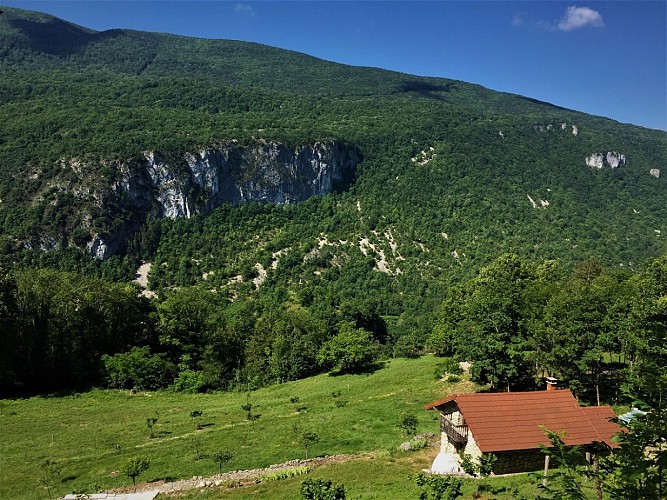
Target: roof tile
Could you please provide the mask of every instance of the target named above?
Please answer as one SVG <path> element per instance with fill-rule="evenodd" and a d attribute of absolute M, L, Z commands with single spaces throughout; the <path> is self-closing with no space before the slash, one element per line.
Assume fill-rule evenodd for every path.
<path fill-rule="evenodd" d="M 437 409 L 448 403 L 455 402 L 462 414 L 482 453 L 502 451 L 532 449 L 538 448 L 539 444 L 550 445 L 549 441 L 544 431 L 548 430 L 560 434 L 564 433 L 564 442 L 568 445 L 582 445 L 597 442 L 604 442 L 613 447 L 611 437 L 621 429 L 616 424 L 608 420 L 614 416 L 611 407 L 599 407 L 581 408 L 569 390 L 499 393 L 457 394 L 425 405 L 425 409 Z"/>

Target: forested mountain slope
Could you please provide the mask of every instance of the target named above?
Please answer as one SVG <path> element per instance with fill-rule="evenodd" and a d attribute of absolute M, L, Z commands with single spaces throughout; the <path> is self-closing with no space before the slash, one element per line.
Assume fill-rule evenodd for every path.
<path fill-rule="evenodd" d="M 215 291 L 224 302 L 252 309 L 255 320 L 272 310 L 307 310 L 334 330 L 343 319 L 356 318 L 356 325 L 395 341 L 409 331 L 422 343 L 432 328 L 433 314 L 453 284 L 465 280 L 503 253 L 511 252 L 533 261 L 558 260 L 564 270 L 590 258 L 609 268 L 640 269 L 646 259 L 665 253 L 667 134 L 452 80 L 420 77 L 372 68 L 351 67 L 253 43 L 199 39 L 124 30 L 97 32 L 40 13 L 4 8 L 0 20 L 0 264 L 8 268 L 49 267 L 130 281 L 141 260 L 153 262 L 150 283 L 162 299 L 175 289 L 192 286 Z"/>

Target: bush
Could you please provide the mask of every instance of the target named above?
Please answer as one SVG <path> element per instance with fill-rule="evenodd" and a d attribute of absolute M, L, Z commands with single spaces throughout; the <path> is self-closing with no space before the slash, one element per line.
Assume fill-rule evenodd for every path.
<path fill-rule="evenodd" d="M 418 421 L 417 417 L 413 414 L 406 414 L 401 417 L 399 421 L 398 426 L 403 431 L 406 436 L 415 436 L 416 432 Z"/>
<path fill-rule="evenodd" d="M 336 371 L 345 373 L 354 371 L 369 365 L 376 361 L 379 354 L 379 346 L 377 342 L 373 340 L 372 336 L 367 330 L 354 328 L 349 324 L 343 324 L 339 333 L 334 337 L 323 345 L 318 357 L 320 364 L 327 367 L 331 367 Z"/>
<path fill-rule="evenodd" d="M 448 356 L 454 354 L 454 344 L 451 331 L 444 326 L 439 324 L 436 324 L 427 340 L 426 346 L 429 351 L 438 356 Z"/>
<path fill-rule="evenodd" d="M 460 367 L 457 361 L 453 358 L 443 358 L 443 360 L 436 365 L 434 372 L 436 379 L 440 379 L 446 374 L 457 376 L 458 375 L 462 375 L 463 371 Z"/>
<path fill-rule="evenodd" d="M 442 475 L 435 475 L 427 474 L 423 472 L 418 472 L 413 478 L 420 490 L 419 500 L 452 500 L 461 496 L 461 480 L 452 476 Z"/>
<path fill-rule="evenodd" d="M 480 456 L 479 460 L 476 463 L 470 454 L 465 454 L 462 456 L 461 467 L 466 473 L 472 476 L 480 475 L 484 477 L 490 475 L 497 460 L 496 454 L 486 453 Z"/>
<path fill-rule="evenodd" d="M 423 344 L 417 336 L 409 334 L 399 337 L 395 344 L 393 352 L 394 357 L 415 358 L 420 355 L 423 347 Z"/>
<path fill-rule="evenodd" d="M 303 500 L 345 500 L 346 496 L 344 486 L 335 484 L 331 481 L 308 479 L 302 482 L 300 490 L 301 496 Z"/>
<path fill-rule="evenodd" d="M 154 390 L 166 387 L 170 384 L 174 377 L 176 369 L 175 365 L 167 359 L 166 354 L 151 354 L 149 347 L 134 347 L 129 352 L 117 354 L 113 356 L 103 355 L 102 360 L 107 381 L 109 387 L 142 390 Z"/>
<path fill-rule="evenodd" d="M 180 371 L 178 375 L 174 380 L 172 387 L 174 391 L 192 394 L 201 392 L 205 386 L 204 379 L 202 372 L 189 369 L 185 369 Z"/>

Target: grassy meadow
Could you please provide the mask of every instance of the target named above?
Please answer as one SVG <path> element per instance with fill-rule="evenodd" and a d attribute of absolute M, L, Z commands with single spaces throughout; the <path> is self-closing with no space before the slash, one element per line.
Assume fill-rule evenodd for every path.
<path fill-rule="evenodd" d="M 304 457 L 304 449 L 295 441 L 294 427 L 317 433 L 321 439 L 308 450 L 309 456 L 392 449 L 405 440 L 397 426 L 400 416 L 412 412 L 419 418 L 418 432 L 438 432 L 438 414 L 422 410 L 424 404 L 452 392 L 470 391 L 474 387 L 468 382 L 450 383 L 436 379 L 434 375 L 437 358 L 426 356 L 415 360 L 393 359 L 372 373 L 335 376 L 324 375 L 244 393 L 188 394 L 166 392 L 132 393 L 127 391 L 95 390 L 88 393 L 1 401 L 0 426 L 0 498 L 47 498 L 47 489 L 39 483 L 44 474 L 41 465 L 45 460 L 54 460 L 62 470 L 51 493 L 87 492 L 130 485 L 132 481 L 118 472 L 121 464 L 131 457 L 142 455 L 150 459 L 150 467 L 138 481 L 169 480 L 216 474 L 219 468 L 209 456 L 217 451 L 228 450 L 234 455 L 222 470 L 250 469 Z M 251 414 L 260 416 L 250 422 L 242 405 L 252 404 Z M 157 418 L 151 439 L 147 418 Z M 340 475 L 348 468 L 354 471 L 355 465 L 340 464 Z M 198 420 L 190 415 L 196 410 L 203 412 Z"/>
<path fill-rule="evenodd" d="M 327 480 L 345 486 L 347 498 L 357 500 L 414 500 L 419 498 L 419 490 L 411 477 L 417 472 L 430 466 L 438 450 L 434 448 L 405 453 L 399 452 L 376 458 L 365 457 L 359 460 L 317 468 L 309 472 L 307 476 L 302 475 L 278 481 L 266 481 L 237 488 L 221 487 L 205 488 L 170 494 L 167 498 L 177 498 L 183 500 L 210 500 L 220 498 L 227 500 L 274 499 L 300 499 L 300 485 L 306 478 Z M 463 479 L 462 499 L 478 498 L 482 500 L 498 499 L 509 500 L 534 499 L 539 492 L 536 480 L 526 474 L 512 476 L 483 479 Z M 591 486 L 585 491 L 591 499 L 595 498 Z"/>

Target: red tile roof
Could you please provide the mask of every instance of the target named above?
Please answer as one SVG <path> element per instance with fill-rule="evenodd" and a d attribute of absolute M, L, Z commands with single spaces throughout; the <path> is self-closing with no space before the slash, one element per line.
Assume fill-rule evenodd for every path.
<path fill-rule="evenodd" d="M 549 441 L 543 429 L 559 433 L 565 432 L 564 442 L 568 445 L 583 445 L 595 442 L 604 442 L 612 445 L 611 436 L 621 429 L 607 420 L 615 415 L 610 407 L 597 407 L 593 410 L 581 408 L 569 390 L 552 391 L 464 394 L 451 396 L 426 405 L 425 409 L 438 409 L 447 403 L 455 402 L 482 453 L 502 451 L 536 449 L 540 444 L 549 445 Z"/>
<path fill-rule="evenodd" d="M 591 406 L 589 407 L 582 407 L 582 410 L 591 422 L 607 445 L 613 448 L 618 448 L 619 445 L 615 442 L 611 440 L 611 437 L 624 429 L 614 422 L 610 421 L 615 418 L 617 418 L 612 408 L 608 406 Z"/>

